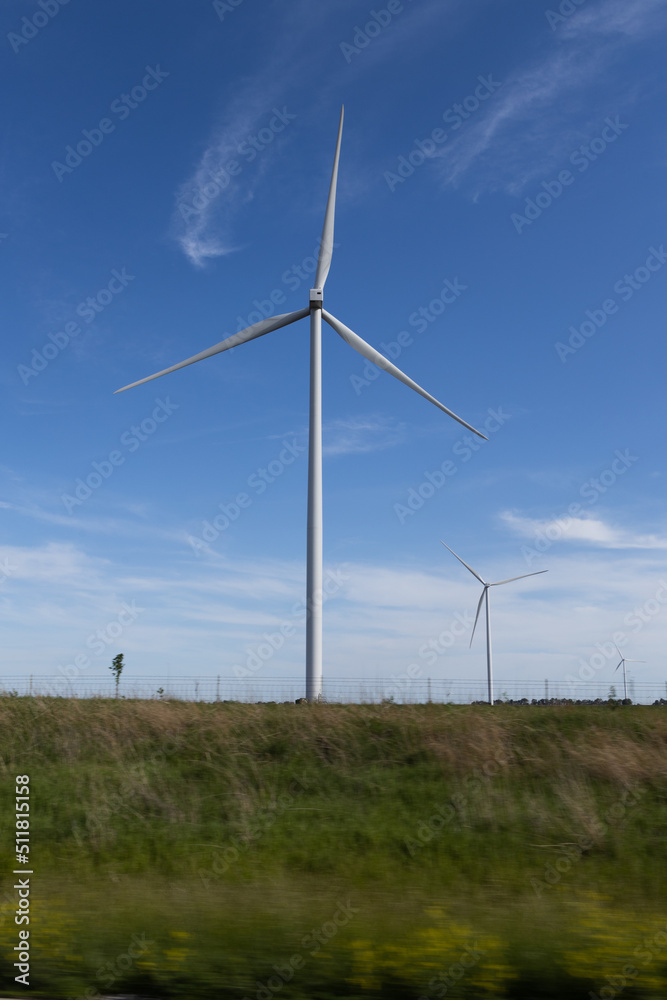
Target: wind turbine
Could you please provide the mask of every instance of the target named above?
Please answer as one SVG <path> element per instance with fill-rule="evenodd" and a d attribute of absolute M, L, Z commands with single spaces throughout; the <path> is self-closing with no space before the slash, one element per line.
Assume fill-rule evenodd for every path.
<path fill-rule="evenodd" d="M 627 691 L 626 668 L 625 666 L 626 662 L 643 663 L 647 661 L 636 660 L 623 657 L 623 655 L 615 642 L 614 645 L 621 659 L 615 670 L 615 673 L 622 665 L 623 669 L 624 693 L 624 698 L 627 702 Z"/>
<path fill-rule="evenodd" d="M 355 333 L 323 308 L 323 290 L 330 267 L 334 241 L 335 202 L 344 113 L 341 109 L 335 154 L 315 277 L 315 286 L 310 290 L 308 306 L 300 310 L 266 319 L 252 325 L 199 353 L 166 369 L 125 386 L 115 392 L 124 391 L 230 349 L 310 316 L 310 394 L 308 472 L 307 542 L 307 607 L 308 611 L 306 635 L 306 696 L 308 701 L 320 700 L 322 693 L 322 431 L 321 406 L 321 323 L 322 317 L 345 342 L 365 358 L 380 367 L 411 388 L 482 439 L 486 437 L 427 392 Z"/>
<path fill-rule="evenodd" d="M 485 582 L 477 572 L 460 558 L 453 550 L 443 542 L 441 542 L 462 565 L 469 570 L 474 577 L 484 586 L 478 605 L 470 643 L 471 647 L 483 600 L 485 601 L 486 611 L 486 633 L 487 655 L 488 695 L 489 704 L 494 705 L 493 690 L 492 661 L 490 621 L 489 598 L 489 588 L 547 572 L 548 570 L 539 571 L 500 581 L 489 583 Z"/>

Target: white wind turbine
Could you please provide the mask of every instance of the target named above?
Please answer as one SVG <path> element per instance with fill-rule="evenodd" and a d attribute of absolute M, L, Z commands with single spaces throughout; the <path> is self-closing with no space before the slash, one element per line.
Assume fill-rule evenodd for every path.
<path fill-rule="evenodd" d="M 623 669 L 624 693 L 624 698 L 627 702 L 627 689 L 626 668 L 625 666 L 626 662 L 640 663 L 644 663 L 647 661 L 636 660 L 623 657 L 621 652 L 615 642 L 614 645 L 621 659 L 614 672 L 616 672 L 622 665 Z"/>
<path fill-rule="evenodd" d="M 487 655 L 488 695 L 489 704 L 494 705 L 493 690 L 492 661 L 489 600 L 488 592 L 490 587 L 497 586 L 547 572 L 549 570 L 544 570 L 522 575 L 517 577 L 491 583 L 486 583 L 476 571 L 466 563 L 445 543 L 441 542 L 463 566 L 469 570 L 472 574 L 484 587 L 478 605 L 470 642 L 471 647 L 483 600 L 485 601 L 486 609 L 486 633 Z"/>
<path fill-rule="evenodd" d="M 260 321 L 227 338 L 221 342 L 164 370 L 125 386 L 115 392 L 121 392 L 227 350 L 310 316 L 310 390 L 307 530 L 307 607 L 308 611 L 306 637 L 306 696 L 309 701 L 320 700 L 322 693 L 322 433 L 321 408 L 321 321 L 322 317 L 345 342 L 365 358 L 388 372 L 480 437 L 486 437 L 442 404 L 351 330 L 323 308 L 323 288 L 330 268 L 334 239 L 335 200 L 343 123 L 343 108 L 340 117 L 336 148 L 315 278 L 315 286 L 310 290 L 308 307 Z"/>

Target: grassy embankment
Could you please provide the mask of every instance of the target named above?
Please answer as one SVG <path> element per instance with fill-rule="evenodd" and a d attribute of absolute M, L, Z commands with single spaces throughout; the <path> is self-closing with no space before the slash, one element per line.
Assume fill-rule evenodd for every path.
<path fill-rule="evenodd" d="M 0 759 L 4 780 L 0 843 L 3 882 L 0 936 L 1 995 L 79 996 L 91 991 L 196 998 L 435 997 L 578 998 L 625 979 L 624 997 L 667 997 L 667 712 L 659 707 L 566 707 L 562 708 L 200 704 L 169 702 L 4 698 L 0 700 Z M 14 778 L 28 773 L 31 792 L 31 987 L 14 984 L 15 909 Z"/>

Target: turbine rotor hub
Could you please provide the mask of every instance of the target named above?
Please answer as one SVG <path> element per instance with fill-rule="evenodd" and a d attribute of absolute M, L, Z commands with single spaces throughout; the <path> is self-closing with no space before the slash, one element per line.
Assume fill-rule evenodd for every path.
<path fill-rule="evenodd" d="M 323 288 L 311 288 L 309 294 L 309 303 L 312 310 L 313 307 L 322 309 L 323 305 Z"/>

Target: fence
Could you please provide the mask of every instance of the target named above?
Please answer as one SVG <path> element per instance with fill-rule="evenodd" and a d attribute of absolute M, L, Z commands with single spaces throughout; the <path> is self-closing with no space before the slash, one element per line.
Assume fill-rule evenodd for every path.
<path fill-rule="evenodd" d="M 188 701 L 293 702 L 305 695 L 304 677 L 277 679 L 259 678 L 240 680 L 221 676 L 164 678 L 143 676 L 135 678 L 120 678 L 119 695 L 125 698 L 150 699 L 162 698 Z M 487 700 L 486 680 L 410 678 L 404 674 L 386 678 L 325 680 L 323 686 L 324 700 L 337 703 L 380 703 L 385 699 L 399 703 L 420 703 L 429 702 L 464 704 Z M 566 681 L 505 680 L 500 678 L 493 683 L 496 701 L 527 699 L 571 698 L 577 700 L 623 698 L 623 682 L 580 682 L 574 687 Z M 71 682 L 61 675 L 37 676 L 0 679 L 0 693 L 7 695 L 59 696 L 85 698 L 96 697 L 112 698 L 116 694 L 115 681 L 111 678 L 78 678 Z M 648 704 L 667 696 L 667 682 L 641 682 L 631 679 L 628 683 L 628 695 L 633 702 Z"/>

